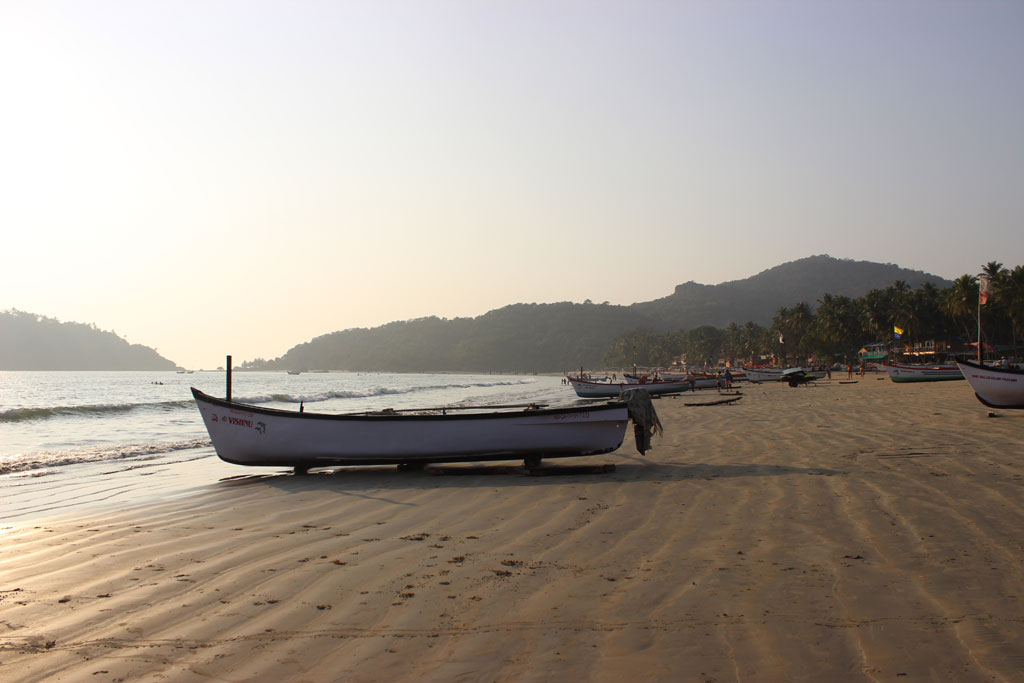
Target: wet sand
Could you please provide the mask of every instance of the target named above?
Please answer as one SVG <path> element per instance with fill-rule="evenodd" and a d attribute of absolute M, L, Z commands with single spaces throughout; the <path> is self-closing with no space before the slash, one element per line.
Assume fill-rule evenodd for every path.
<path fill-rule="evenodd" d="M 962 381 L 900 386 L 870 375 L 852 385 L 833 381 L 795 389 L 779 384 L 741 387 L 745 398 L 733 405 L 687 407 L 688 397 L 655 401 L 665 431 L 645 458 L 638 455 L 630 439 L 617 453 L 582 462 L 617 465 L 614 472 L 592 474 L 563 468 L 581 461 L 551 460 L 551 476 L 528 476 L 508 465 L 450 466 L 435 472 L 400 472 L 393 468 L 316 470 L 306 477 L 198 461 L 186 464 L 189 489 L 141 506 L 65 508 L 0 525 L 0 677 L 4 680 L 346 681 L 439 680 L 692 680 L 715 681 L 1024 680 L 1024 410 L 991 418 Z M 127 472 L 116 483 L 144 493 L 148 478 Z"/>

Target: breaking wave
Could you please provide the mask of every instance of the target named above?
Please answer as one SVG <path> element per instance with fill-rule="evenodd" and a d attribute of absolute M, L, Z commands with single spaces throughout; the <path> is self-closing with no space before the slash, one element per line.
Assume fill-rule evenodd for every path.
<path fill-rule="evenodd" d="M 13 456 L 0 456 L 0 475 L 23 473 L 30 476 L 45 474 L 45 470 L 66 465 L 86 463 L 128 460 L 145 460 L 178 451 L 208 447 L 212 445 L 209 439 L 195 439 L 186 441 L 158 444 L 132 444 L 113 446 L 104 446 L 91 449 L 68 451 L 36 452 Z"/>
<path fill-rule="evenodd" d="M 191 406 L 195 403 L 191 400 L 144 403 L 103 404 L 89 405 L 28 408 L 18 408 L 0 411 L 0 423 L 12 423 L 36 420 L 44 420 L 52 418 L 82 416 L 82 417 L 101 416 L 143 409 L 148 410 L 174 410 Z"/>
<path fill-rule="evenodd" d="M 331 391 L 308 394 L 291 394 L 277 393 L 244 397 L 232 397 L 236 402 L 252 404 L 277 403 L 313 403 L 338 399 L 352 399 L 371 398 L 381 396 L 414 394 L 424 392 L 454 389 L 470 389 L 531 384 L 531 381 L 503 381 L 501 382 L 486 382 L 459 384 L 442 384 L 419 386 L 394 387 L 380 386 L 363 390 L 343 391 Z"/>
<path fill-rule="evenodd" d="M 457 384 L 437 384 L 421 386 L 401 386 L 397 387 L 381 386 L 359 390 L 343 390 L 304 394 L 274 393 L 244 397 L 233 397 L 236 402 L 253 404 L 280 403 L 296 404 L 303 403 L 314 403 L 336 399 L 360 399 L 391 395 L 403 395 L 441 390 L 482 388 L 530 384 L 530 381 L 503 381 Z M 87 405 L 0 409 L 0 423 L 13 423 L 71 417 L 99 417 L 144 410 L 171 411 L 194 407 L 194 401 L 190 399 L 156 402 L 97 404 Z"/>

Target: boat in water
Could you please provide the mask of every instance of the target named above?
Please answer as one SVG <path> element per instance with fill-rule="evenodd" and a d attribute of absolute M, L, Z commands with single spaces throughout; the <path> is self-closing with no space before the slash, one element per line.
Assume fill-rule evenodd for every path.
<path fill-rule="evenodd" d="M 1024 409 L 1024 370 L 1012 368 L 993 367 L 966 361 L 957 361 L 958 369 L 981 403 L 992 408 L 1015 409 Z"/>
<path fill-rule="evenodd" d="M 192 387 L 192 392 L 218 457 L 227 462 L 241 465 L 294 467 L 298 473 L 314 467 L 341 465 L 418 465 L 433 463 L 522 459 L 532 467 L 545 458 L 595 455 L 613 452 L 621 446 L 628 421 L 633 418 L 640 452 L 645 451 L 639 440 L 640 426 L 657 420 L 648 397 L 640 397 L 640 407 L 633 396 L 630 402 L 612 401 L 604 404 L 554 408 L 533 405 L 508 406 L 516 411 L 453 406 L 418 412 L 388 410 L 355 414 L 330 414 L 280 410 L 239 403 L 212 397 Z"/>
<path fill-rule="evenodd" d="M 888 362 L 882 362 L 881 366 L 889 375 L 892 382 L 901 383 L 958 380 L 964 379 L 964 375 L 956 364 L 920 365 L 911 365 Z"/>

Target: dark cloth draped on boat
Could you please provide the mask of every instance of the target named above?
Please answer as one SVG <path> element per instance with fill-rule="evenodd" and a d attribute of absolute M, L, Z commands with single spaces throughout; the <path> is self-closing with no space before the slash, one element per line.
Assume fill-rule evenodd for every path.
<path fill-rule="evenodd" d="M 629 417 L 633 422 L 635 440 L 637 449 L 643 456 L 646 451 L 651 449 L 651 437 L 656 433 L 660 435 L 663 431 L 662 426 L 654 408 L 649 393 L 643 389 L 632 389 L 621 392 L 620 398 L 626 405 Z"/>

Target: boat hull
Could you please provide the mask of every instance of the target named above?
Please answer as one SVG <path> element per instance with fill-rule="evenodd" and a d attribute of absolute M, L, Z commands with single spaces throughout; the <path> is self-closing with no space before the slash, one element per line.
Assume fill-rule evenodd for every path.
<path fill-rule="evenodd" d="M 786 381 L 788 375 L 797 372 L 805 372 L 810 378 L 819 379 L 826 377 L 827 372 L 818 370 L 811 370 L 803 368 L 790 368 L 786 369 L 778 368 L 765 368 L 761 369 L 743 368 L 745 379 L 751 382 L 765 382 Z"/>
<path fill-rule="evenodd" d="M 968 362 L 958 362 L 957 364 L 964 377 L 980 402 L 989 407 L 1007 409 L 1024 409 L 1024 371 L 988 367 Z"/>
<path fill-rule="evenodd" d="M 881 364 L 893 382 L 900 383 L 925 382 L 963 380 L 965 376 L 957 366 L 946 366 L 924 367 L 887 363 Z"/>
<path fill-rule="evenodd" d="M 713 376 L 695 375 L 685 375 L 664 373 L 660 375 L 656 382 L 674 382 L 685 383 L 688 388 L 701 389 L 718 387 L 720 380 L 724 385 L 725 379 Z M 645 377 L 625 374 L 626 383 L 633 387 L 644 386 L 651 381 Z"/>
<path fill-rule="evenodd" d="M 446 414 L 400 414 L 334 415 L 285 411 L 235 403 L 211 397 L 193 387 L 192 391 L 218 457 L 228 462 L 243 465 L 305 467 L 501 460 L 541 456 L 545 458 L 590 455 L 612 452 L 621 446 L 628 421 L 627 409 L 623 403 L 579 407 L 505 412 Z"/>
<path fill-rule="evenodd" d="M 567 378 L 577 395 L 582 398 L 616 398 L 624 391 L 643 389 L 651 395 L 660 395 L 683 392 L 692 389 L 688 381 L 654 382 L 632 384 L 628 383 L 590 382 L 569 377 Z"/>

